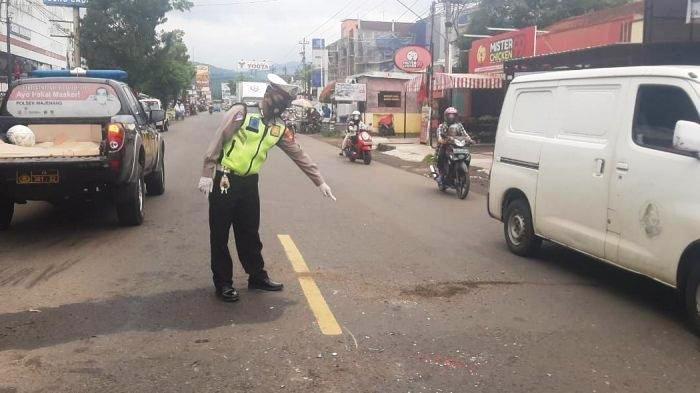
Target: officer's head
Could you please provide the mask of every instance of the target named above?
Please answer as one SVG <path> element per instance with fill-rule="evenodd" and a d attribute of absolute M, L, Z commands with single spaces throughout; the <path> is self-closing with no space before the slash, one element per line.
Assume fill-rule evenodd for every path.
<path fill-rule="evenodd" d="M 281 115 L 286 109 L 290 107 L 292 101 L 295 97 L 298 91 L 298 87 L 289 84 L 280 77 L 273 74 L 269 74 L 268 77 L 269 84 L 261 105 L 263 113 L 266 118 L 270 118 Z"/>

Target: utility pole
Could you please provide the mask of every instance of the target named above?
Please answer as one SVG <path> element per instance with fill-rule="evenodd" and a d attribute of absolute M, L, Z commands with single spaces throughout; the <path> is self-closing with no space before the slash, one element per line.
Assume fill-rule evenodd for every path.
<path fill-rule="evenodd" d="M 11 27 L 10 4 L 10 0 L 5 0 L 6 16 L 5 23 L 6 21 L 6 42 L 7 64 L 6 71 L 7 75 L 7 79 L 8 91 L 12 81 L 13 73 L 11 49 Z"/>
<path fill-rule="evenodd" d="M 450 38 L 453 25 L 452 11 L 451 0 L 444 0 L 445 22 L 445 72 L 449 74 L 452 73 L 451 54 L 451 43 Z"/>
<path fill-rule="evenodd" d="M 427 74 L 428 104 L 430 108 L 429 111 L 427 130 L 427 144 L 432 147 L 432 120 L 433 114 L 432 110 L 433 106 L 433 80 L 435 61 L 434 45 L 435 27 L 435 16 L 436 4 L 434 0 L 431 5 L 431 23 L 430 44 L 431 64 Z"/>
<path fill-rule="evenodd" d="M 302 47 L 300 54 L 302 57 L 302 74 L 304 82 L 304 90 L 305 94 L 310 94 L 310 85 L 309 76 L 307 71 L 306 60 L 306 47 L 309 43 L 305 37 L 299 43 Z"/>
<path fill-rule="evenodd" d="M 74 39 L 74 67 L 81 67 L 82 65 L 81 57 L 80 40 L 80 7 L 74 7 L 73 10 Z"/>

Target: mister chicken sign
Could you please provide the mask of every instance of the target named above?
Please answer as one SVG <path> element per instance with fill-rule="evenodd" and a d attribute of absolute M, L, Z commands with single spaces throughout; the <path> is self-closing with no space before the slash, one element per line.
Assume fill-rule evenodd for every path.
<path fill-rule="evenodd" d="M 473 42 L 469 55 L 469 73 L 495 73 L 502 72 L 504 63 L 509 60 L 526 57 L 535 56 L 536 26 L 523 29 L 517 31 L 509 32 L 478 40 Z"/>

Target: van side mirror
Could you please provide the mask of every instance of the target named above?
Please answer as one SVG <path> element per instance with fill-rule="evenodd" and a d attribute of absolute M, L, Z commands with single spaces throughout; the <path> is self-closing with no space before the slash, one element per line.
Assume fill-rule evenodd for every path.
<path fill-rule="evenodd" d="M 161 109 L 159 110 L 151 110 L 150 113 L 150 121 L 153 123 L 157 123 L 161 122 L 165 120 L 165 111 Z"/>
<path fill-rule="evenodd" d="M 675 149 L 696 154 L 697 158 L 700 158 L 700 124 L 688 121 L 678 121 L 674 130 L 673 145 Z"/>

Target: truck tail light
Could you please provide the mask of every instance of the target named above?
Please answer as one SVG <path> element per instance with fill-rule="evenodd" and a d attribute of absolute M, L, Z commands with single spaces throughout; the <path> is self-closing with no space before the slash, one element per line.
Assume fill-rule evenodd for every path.
<path fill-rule="evenodd" d="M 108 148 L 110 153 L 114 153 L 119 152 L 123 148 L 125 137 L 125 132 L 124 127 L 120 124 L 116 123 L 108 124 L 107 131 L 107 140 Z M 109 161 L 109 166 L 112 171 L 116 173 L 120 173 L 122 162 L 121 155 L 115 156 L 117 157 L 112 157 Z"/>
<path fill-rule="evenodd" d="M 117 152 L 121 150 L 124 144 L 125 134 L 124 128 L 121 124 L 113 123 L 108 125 L 107 132 L 108 135 L 107 138 L 108 145 L 110 152 Z"/>

